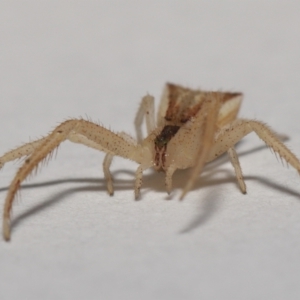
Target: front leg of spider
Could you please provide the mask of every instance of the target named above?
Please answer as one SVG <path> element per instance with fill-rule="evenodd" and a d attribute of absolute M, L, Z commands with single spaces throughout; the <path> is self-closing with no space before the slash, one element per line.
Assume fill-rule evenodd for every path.
<path fill-rule="evenodd" d="M 0 158 L 0 163 L 3 164 L 18 157 L 29 155 L 18 171 L 11 183 L 8 191 L 4 206 L 3 217 L 3 236 L 5 240 L 10 240 L 10 218 L 13 202 L 16 194 L 25 178 L 44 160 L 64 141 L 68 139 L 73 142 L 83 144 L 87 146 L 113 155 L 117 155 L 138 162 L 136 163 L 147 165 L 148 161 L 151 161 L 151 154 L 148 149 L 144 149 L 140 146 L 129 142 L 120 136 L 94 123 L 85 120 L 71 119 L 63 123 L 57 127 L 46 137 L 35 142 L 27 144 L 9 152 Z"/>
<path fill-rule="evenodd" d="M 240 141 L 243 137 L 252 132 L 255 132 L 258 136 L 261 139 L 276 153 L 288 163 L 292 166 L 300 173 L 300 162 L 298 158 L 284 145 L 279 136 L 263 123 L 258 121 L 242 119 L 237 119 L 228 126 L 224 128 L 220 131 L 216 140 L 211 150 L 210 156 L 208 162 L 213 160 L 228 150 L 231 157 L 232 162 L 236 172 L 237 179 L 241 188 L 242 192 L 246 193 L 246 187 L 242 176 L 242 172 L 240 167 L 236 153 L 231 151 L 235 144 Z"/>

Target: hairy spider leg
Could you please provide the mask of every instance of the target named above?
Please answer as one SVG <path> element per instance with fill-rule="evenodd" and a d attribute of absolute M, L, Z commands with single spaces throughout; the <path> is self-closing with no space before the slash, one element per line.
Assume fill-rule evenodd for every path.
<path fill-rule="evenodd" d="M 64 140 L 68 139 L 73 142 L 81 143 L 85 145 L 111 154 L 120 156 L 135 161 L 140 164 L 143 164 L 144 158 L 149 161 L 150 153 L 147 157 L 146 149 L 144 149 L 140 146 L 130 143 L 120 136 L 98 125 L 86 120 L 71 119 L 64 122 L 55 128 L 48 136 L 36 141 L 20 147 L 5 154 L 0 159 L 0 165 L 4 165 L 5 162 L 22 156 L 23 155 L 30 155 L 19 169 L 11 183 L 7 195 L 4 206 L 3 219 L 3 236 L 5 240 L 10 240 L 10 216 L 13 202 L 15 195 L 19 189 L 22 181 L 35 169 L 36 169 L 40 162 L 46 159 Z M 147 168 L 146 164 L 138 169 L 143 169 Z"/>
<path fill-rule="evenodd" d="M 207 162 L 209 162 L 213 160 L 222 154 L 227 151 L 230 157 L 236 173 L 236 176 L 242 192 L 246 192 L 246 186 L 243 179 L 242 174 L 241 168 L 236 153 L 232 151 L 235 144 L 248 134 L 254 131 L 258 136 L 261 139 L 276 153 L 288 163 L 292 166 L 300 173 L 300 162 L 298 158 L 282 143 L 280 135 L 272 131 L 268 126 L 261 122 L 252 120 L 242 119 L 237 119 L 227 126 L 225 128 L 221 129 L 211 149 Z"/>

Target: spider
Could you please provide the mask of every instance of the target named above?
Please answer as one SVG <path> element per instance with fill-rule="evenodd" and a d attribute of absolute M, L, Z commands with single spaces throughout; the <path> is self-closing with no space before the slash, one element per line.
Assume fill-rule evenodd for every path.
<path fill-rule="evenodd" d="M 237 154 L 234 148 L 235 144 L 248 134 L 253 131 L 276 153 L 300 173 L 300 161 L 281 141 L 277 134 L 263 123 L 255 120 L 239 119 L 237 117 L 243 95 L 239 93 L 223 92 L 210 92 L 199 90 L 194 90 L 167 82 L 160 103 L 156 123 L 154 113 L 154 98 L 148 94 L 143 98 L 135 119 L 135 125 L 137 136 L 137 141 L 124 132 L 115 133 L 93 122 L 82 119 L 70 119 L 62 123 L 46 136 L 10 151 L 0 157 L 0 169 L 7 162 L 23 157 L 27 158 L 19 169 L 10 185 L 4 205 L 3 220 L 3 237 L 7 242 L 10 238 L 10 216 L 14 199 L 24 179 L 64 141 L 69 140 L 75 143 L 79 143 L 106 153 L 103 163 L 103 169 L 107 184 L 108 193 L 112 195 L 114 191 L 110 167 L 113 157 L 118 156 L 135 161 L 139 165 L 135 174 L 135 198 L 139 197 L 142 180 L 143 171 L 152 167 L 157 171 L 165 171 L 165 183 L 167 192 L 170 193 L 172 188 L 172 176 L 177 169 L 193 168 L 180 197 L 181 200 L 191 188 L 203 168 L 204 164 L 213 160 L 226 151 L 234 168 L 238 184 L 242 192 L 246 194 L 246 188 Z M 142 125 L 145 118 L 146 123 L 147 137 L 143 138 Z"/>

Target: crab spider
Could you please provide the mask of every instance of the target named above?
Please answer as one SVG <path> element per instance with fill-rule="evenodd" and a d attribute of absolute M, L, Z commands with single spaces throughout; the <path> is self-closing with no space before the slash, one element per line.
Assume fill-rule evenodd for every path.
<path fill-rule="evenodd" d="M 218 92 L 207 92 L 199 90 L 194 90 L 167 83 L 160 104 L 156 122 L 154 114 L 154 98 L 148 95 L 143 98 L 135 120 L 137 141 L 125 133 L 115 133 L 99 125 L 83 119 L 70 119 L 57 126 L 49 135 L 10 151 L 0 157 L 0 168 L 7 162 L 26 156 L 24 164 L 20 167 L 10 185 L 4 205 L 3 220 L 3 236 L 5 240 L 10 240 L 10 216 L 15 196 L 25 178 L 65 140 L 76 142 L 106 153 L 103 165 L 104 175 L 107 181 L 108 194 L 113 195 L 113 188 L 112 177 L 109 170 L 113 156 L 118 156 L 135 161 L 138 165 L 135 176 L 135 197 L 138 198 L 142 182 L 143 171 L 152 167 L 156 170 L 165 172 L 165 183 L 168 194 L 172 188 L 172 176 L 177 169 L 193 168 L 191 175 L 184 188 L 180 198 L 182 199 L 192 187 L 203 168 L 204 164 L 213 160 L 226 151 L 234 168 L 238 183 L 242 193 L 246 193 L 246 188 L 237 154 L 234 148 L 235 144 L 248 134 L 253 131 L 270 147 L 298 171 L 300 171 L 300 161 L 280 140 L 274 132 L 262 122 L 244 119 L 238 119 L 237 115 L 242 99 L 242 93 Z M 147 137 L 143 138 L 141 129 L 144 118 L 146 122 Z"/>

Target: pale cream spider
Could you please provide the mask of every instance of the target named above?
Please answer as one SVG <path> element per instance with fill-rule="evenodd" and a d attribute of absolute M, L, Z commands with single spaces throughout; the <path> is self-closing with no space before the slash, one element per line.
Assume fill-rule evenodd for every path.
<path fill-rule="evenodd" d="M 185 169 L 193 166 L 192 173 L 185 186 L 180 198 L 182 199 L 191 188 L 203 168 L 204 164 L 213 160 L 227 151 L 231 162 L 235 170 L 236 177 L 242 193 L 246 193 L 246 188 L 237 154 L 234 148 L 235 144 L 248 134 L 253 131 L 270 147 L 298 171 L 300 171 L 300 161 L 280 140 L 277 134 L 273 132 L 262 122 L 244 119 L 237 119 L 237 115 L 242 99 L 242 93 L 218 92 L 207 92 L 199 90 L 194 90 L 171 84 L 167 84 L 161 99 L 156 124 L 154 114 L 154 98 L 148 95 L 143 98 L 135 120 L 135 124 L 137 135 L 137 141 L 125 133 L 115 133 L 99 125 L 83 119 L 70 119 L 60 124 L 47 136 L 33 142 L 28 143 L 5 154 L 0 158 L 0 168 L 7 162 L 26 156 L 24 164 L 20 167 L 10 185 L 4 206 L 3 219 L 3 236 L 5 240 L 10 240 L 10 216 L 14 198 L 24 179 L 66 139 L 105 152 L 106 154 L 103 164 L 104 175 L 107 181 L 108 194 L 113 195 L 113 186 L 112 177 L 109 170 L 113 156 L 117 155 L 134 161 L 139 164 L 136 172 L 135 191 L 135 197 L 138 198 L 142 182 L 143 171 L 151 167 L 158 171 L 164 171 L 167 192 L 171 193 L 172 183 L 172 176 L 176 169 Z M 145 117 L 148 137 L 142 138 L 142 124 Z"/>

